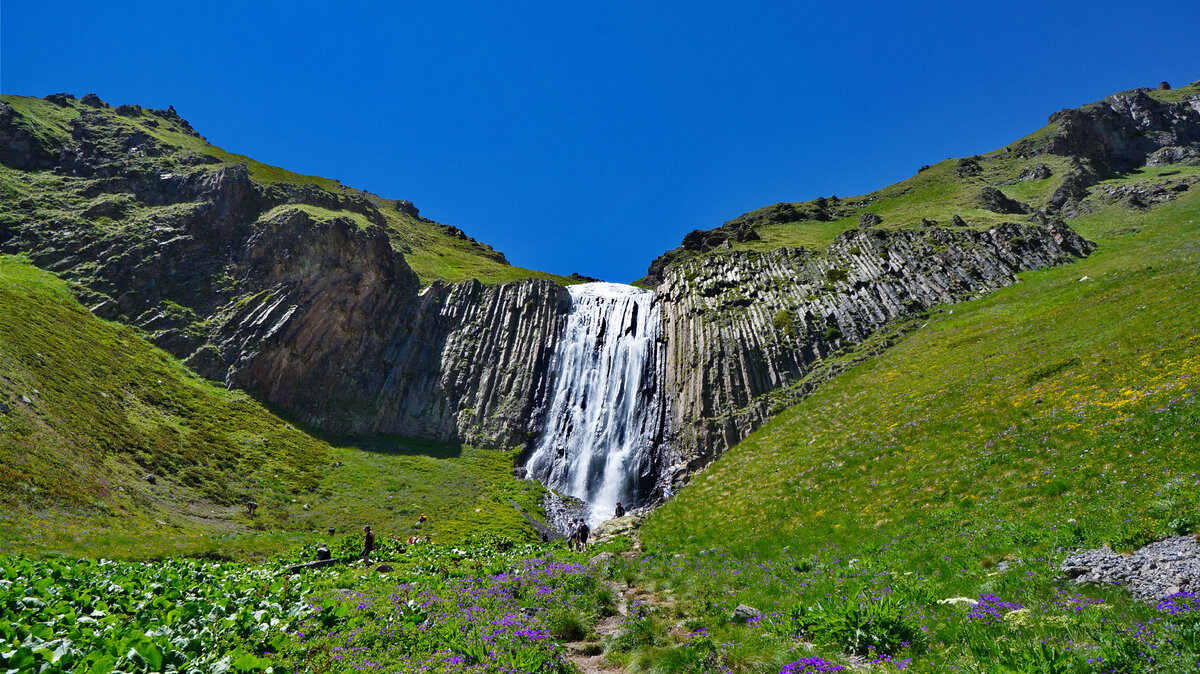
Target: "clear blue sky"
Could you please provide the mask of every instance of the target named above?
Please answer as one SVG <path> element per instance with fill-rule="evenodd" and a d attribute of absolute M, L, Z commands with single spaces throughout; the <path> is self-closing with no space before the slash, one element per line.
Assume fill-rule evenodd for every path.
<path fill-rule="evenodd" d="M 1050 112 L 1165 79 L 1177 87 L 1200 78 L 1200 2 L 718 3 L 284 3 L 72 3 L 3 1 L 0 5 L 0 90 L 10 94 L 97 93 L 108 102 L 175 108 L 215 145 L 299 172 L 326 176 L 385 196 L 412 200 L 427 217 L 457 226 L 506 253 L 513 264 L 560 273 L 578 272 L 620 282 L 640 277 L 653 257 L 677 245 L 683 235 L 769 203 L 863 193 L 905 178 L 924 163 L 991 150 L 1043 125 Z"/>

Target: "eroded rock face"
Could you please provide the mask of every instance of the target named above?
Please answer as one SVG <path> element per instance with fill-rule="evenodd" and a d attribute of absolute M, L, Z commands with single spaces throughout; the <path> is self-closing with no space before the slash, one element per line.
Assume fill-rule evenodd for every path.
<path fill-rule="evenodd" d="M 570 303 L 565 287 L 536 279 L 489 287 L 473 282 L 424 288 L 383 228 L 384 217 L 371 201 L 355 191 L 334 192 L 309 185 L 255 182 L 242 165 L 208 166 L 213 159 L 176 150 L 117 122 L 115 114 L 102 103 L 83 111 L 71 124 L 70 137 L 52 153 L 34 136 L 10 106 L 0 107 L 0 162 L 17 170 L 52 169 L 53 184 L 0 217 L 0 252 L 25 252 L 38 265 L 74 281 L 78 297 L 98 315 L 141 327 L 155 343 L 180 358 L 201 375 L 250 392 L 313 427 L 345 435 L 389 433 L 494 447 L 524 444 L 539 421 L 548 363 Z M 317 218 L 306 206 L 360 214 L 366 223 L 347 217 Z M 146 112 L 195 133 L 170 109 Z"/>
<path fill-rule="evenodd" d="M 1060 222 L 1043 227 L 1008 224 L 987 231 L 934 229 L 849 231 L 839 236 L 822 255 L 796 247 L 767 253 L 739 252 L 685 262 L 669 268 L 658 290 L 664 314 L 663 330 L 668 343 L 667 390 L 677 392 L 672 403 L 677 448 L 693 468 L 703 465 L 750 433 L 776 412 L 797 401 L 840 369 L 817 371 L 819 362 L 867 339 L 880 328 L 940 304 L 957 302 L 1016 282 L 1015 273 L 1067 262 L 1089 253 L 1094 247 Z"/>
<path fill-rule="evenodd" d="M 1109 169 L 1120 170 L 1145 164 L 1148 157 L 1160 148 L 1200 148 L 1200 96 L 1192 96 L 1180 102 L 1160 102 L 1148 96 L 1145 89 L 1110 95 L 1101 102 L 1074 109 L 1065 109 L 1050 116 L 1050 122 L 1058 124 L 1058 130 L 1051 139 L 1049 150 L 1052 154 L 1077 157 L 1106 165 Z"/>

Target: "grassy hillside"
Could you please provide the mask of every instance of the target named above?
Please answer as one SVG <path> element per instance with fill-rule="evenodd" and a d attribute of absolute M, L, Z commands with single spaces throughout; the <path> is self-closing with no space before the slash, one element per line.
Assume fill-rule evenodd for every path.
<path fill-rule="evenodd" d="M 1108 671 L 1087 658 L 1119 659 L 1113 671 L 1193 671 L 1196 645 L 1163 644 L 1169 625 L 1159 624 L 1153 639 L 1137 627 L 1162 622 L 1162 613 L 1127 599 L 1119 589 L 1086 588 L 1085 595 L 1104 610 L 1065 610 L 1075 591 L 1056 570 L 1069 549 L 1106 544 L 1129 550 L 1166 535 L 1200 530 L 1200 400 L 1200 315 L 1196 310 L 1200 276 L 1200 193 L 1192 188 L 1183 199 L 1145 211 L 1112 205 L 1070 224 L 1101 247 L 1091 257 L 1072 265 L 1022 275 L 1022 282 L 983 299 L 946 308 L 892 349 L 827 384 L 809 399 L 784 412 L 697 476 L 672 502 L 654 513 L 641 535 L 649 550 L 666 554 L 646 574 L 677 593 L 688 619 L 730 640 L 727 656 L 748 671 L 773 671 L 798 655 L 795 642 L 727 624 L 727 611 L 741 601 L 777 614 L 782 634 L 804 633 L 834 654 L 855 650 L 831 616 L 863 598 L 879 630 L 903 632 L 912 647 L 889 647 L 917 671 Z M 985 594 L 1033 609 L 1033 617 L 987 626 L 934 599 Z M 831 619 L 824 627 L 803 622 L 805 611 Z M 1125 651 L 1155 649 L 1156 664 Z M 1157 169 L 1111 182 L 1142 179 Z"/>
<path fill-rule="evenodd" d="M 547 278 L 566 283 L 572 282 L 564 277 L 511 266 L 491 247 L 473 240 L 457 229 L 420 217 L 410 203 L 397 201 L 345 186 L 336 180 L 299 174 L 264 164 L 246 156 L 229 152 L 209 143 L 173 112 L 146 110 L 136 106 L 128 106 L 121 115 L 105 107 L 108 122 L 124 130 L 141 134 L 172 150 L 172 155 L 140 158 L 142 162 L 157 169 L 187 172 L 199 163 L 209 166 L 240 164 L 246 166 L 252 179 L 268 186 L 274 184 L 300 186 L 337 196 L 369 200 L 384 216 L 390 237 L 425 285 L 435 280 L 454 282 L 475 278 L 485 283 L 499 283 L 531 277 Z M 63 99 L 63 106 L 41 98 L 5 95 L 0 98 L 20 115 L 22 124 L 48 150 L 61 147 L 70 141 L 72 121 L 89 108 L 76 99 Z M 37 172 L 29 173 L 0 166 L 0 178 L 17 191 L 55 191 L 67 201 L 63 205 L 69 214 L 73 193 L 54 176 Z M 362 219 L 361 215 L 350 210 L 329 210 L 328 215 Z M 83 218 L 92 224 L 97 218 Z"/>
<path fill-rule="evenodd" d="M 16 257 L 0 256 L 0 523 L 0 547 L 38 554 L 68 553 L 130 557 L 209 551 L 229 553 L 277 551 L 332 526 L 344 532 L 372 522 L 381 533 L 407 537 L 417 516 L 424 511 L 432 521 L 420 532 L 455 541 L 477 531 L 492 531 L 523 540 L 533 535 L 517 507 L 537 515 L 539 487 L 511 478 L 512 456 L 503 452 L 435 445 L 401 439 L 378 439 L 367 445 L 329 444 L 290 425 L 247 396 L 199 379 L 129 328 L 99 320 L 78 304 L 64 282 Z M 253 498 L 261 507 L 251 518 L 242 504 Z"/>
<path fill-rule="evenodd" d="M 721 247 L 705 252 L 676 249 L 667 256 L 725 255 L 728 250 L 772 250 L 783 247 L 800 246 L 817 249 L 825 248 L 840 232 L 857 227 L 860 215 L 874 213 L 882 218 L 880 229 L 919 227 L 927 220 L 946 227 L 956 215 L 971 229 L 987 229 L 1004 222 L 1026 219 L 1027 215 L 998 213 L 983 207 L 980 201 L 981 189 L 995 185 L 1006 196 L 1034 209 L 1043 208 L 1070 170 L 1071 161 L 1069 157 L 1040 153 L 1056 130 L 1056 122 L 1051 124 L 992 152 L 965 158 L 950 158 L 932 165 L 922 167 L 910 178 L 867 194 L 847 197 L 834 195 L 810 201 L 773 204 L 742 215 L 726 223 L 723 228 L 748 227 L 757 236 L 748 240 L 731 239 L 729 249 Z M 1149 91 L 1148 95 L 1162 101 L 1177 101 L 1200 91 L 1200 81 L 1178 89 Z M 1138 179 L 1147 179 L 1162 171 L 1180 170 L 1194 175 L 1200 173 L 1197 167 L 1155 167 L 1146 170 Z M 1049 170 L 1050 177 L 1022 179 L 1022 173 L 1042 164 Z"/>

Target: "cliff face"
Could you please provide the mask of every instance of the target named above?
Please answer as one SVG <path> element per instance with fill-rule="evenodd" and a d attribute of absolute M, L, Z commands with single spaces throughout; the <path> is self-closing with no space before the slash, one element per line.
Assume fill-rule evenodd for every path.
<path fill-rule="evenodd" d="M 0 252 L 27 254 L 38 265 L 71 280 L 78 295 L 97 315 L 134 325 L 201 375 L 247 390 L 313 427 L 341 434 L 389 433 L 490 446 L 523 444 L 540 416 L 535 411 L 545 393 L 547 366 L 570 302 L 565 288 L 549 281 L 529 280 L 488 287 L 474 281 L 425 288 L 382 228 L 383 216 L 369 200 L 352 193 L 337 194 L 314 186 L 256 181 L 243 165 L 211 165 L 213 160 L 162 143 L 129 127 L 101 104 L 76 116 L 63 139 L 48 139 L 11 107 L 0 102 L 0 157 L 18 197 L 0 215 Z M 194 132 L 172 113 L 155 117 L 155 130 L 169 124 L 181 133 Z"/>
<path fill-rule="evenodd" d="M 754 430 L 773 414 L 806 395 L 819 381 L 805 380 L 823 361 L 861 342 L 886 325 L 944 303 L 957 302 L 1015 282 L 1015 273 L 1062 263 L 1090 253 L 1093 246 L 1061 223 L 1043 227 L 1008 225 L 987 231 L 934 229 L 847 231 L 823 253 L 813 253 L 799 247 L 766 253 L 738 252 L 698 259 L 669 267 L 659 288 L 668 356 L 667 390 L 676 392 L 673 407 L 676 447 L 693 468 L 704 464 Z M 836 366 L 826 371 L 826 378 L 840 370 Z"/>

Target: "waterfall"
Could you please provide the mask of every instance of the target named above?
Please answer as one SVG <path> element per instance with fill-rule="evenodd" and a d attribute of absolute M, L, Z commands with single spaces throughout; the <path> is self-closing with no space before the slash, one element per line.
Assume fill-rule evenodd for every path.
<path fill-rule="evenodd" d="M 662 446 L 666 428 L 666 407 L 661 387 L 664 351 L 659 341 L 660 314 L 654 293 L 623 284 L 587 283 L 568 287 L 572 303 L 565 330 L 551 361 L 551 393 L 543 430 L 527 463 L 528 474 L 551 489 L 575 497 L 588 504 L 593 525 L 611 517 L 618 500 L 628 509 L 647 501 L 667 463 Z"/>

